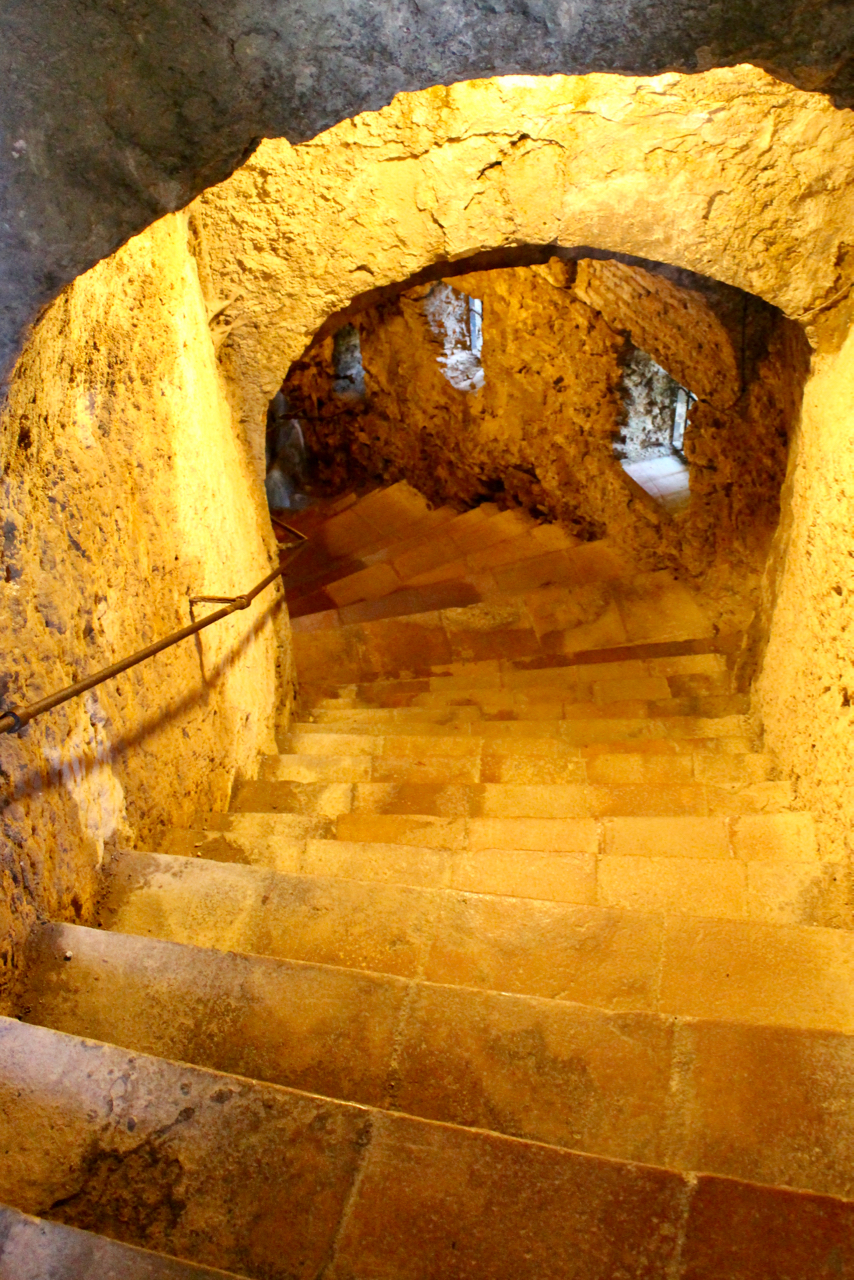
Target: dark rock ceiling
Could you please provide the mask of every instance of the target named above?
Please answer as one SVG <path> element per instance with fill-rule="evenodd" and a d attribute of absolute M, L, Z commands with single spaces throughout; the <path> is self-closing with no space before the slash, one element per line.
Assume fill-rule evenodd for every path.
<path fill-rule="evenodd" d="M 806 89 L 828 93 L 840 107 L 854 104 L 854 3 L 813 0 L 434 0 L 91 0 L 0 0 L 0 374 L 14 360 L 26 325 L 62 286 L 163 213 L 179 207 L 236 167 L 263 135 L 305 140 L 343 118 L 385 104 L 396 92 L 494 74 L 613 72 L 644 74 L 752 62 Z"/>

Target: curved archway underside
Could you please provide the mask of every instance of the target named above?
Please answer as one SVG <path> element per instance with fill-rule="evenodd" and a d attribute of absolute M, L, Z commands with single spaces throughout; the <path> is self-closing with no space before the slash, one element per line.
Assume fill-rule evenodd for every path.
<path fill-rule="evenodd" d="M 688 269 L 757 295 L 807 325 L 848 294 L 854 275 L 847 230 L 854 214 L 854 121 L 824 100 L 793 88 L 749 66 L 687 76 L 671 73 L 647 80 L 605 75 L 543 78 L 511 77 L 399 95 L 388 108 L 350 120 L 295 148 L 283 140 L 267 141 L 232 178 L 205 193 L 196 206 L 213 290 L 225 302 L 223 359 L 248 431 L 257 433 L 268 401 L 289 366 L 328 317 L 367 291 L 408 279 L 427 268 L 505 246 L 588 246 Z"/>

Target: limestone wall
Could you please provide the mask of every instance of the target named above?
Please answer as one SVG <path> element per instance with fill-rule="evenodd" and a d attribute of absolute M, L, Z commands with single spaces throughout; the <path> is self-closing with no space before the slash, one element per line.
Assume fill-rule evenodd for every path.
<path fill-rule="evenodd" d="M 15 370 L 2 428 L 4 470 L 0 622 L 3 658 L 0 679 L 3 705 L 33 701 L 187 623 L 189 595 L 244 592 L 269 570 L 270 532 L 242 439 L 235 432 L 215 360 L 204 299 L 183 216 L 173 215 L 156 225 L 71 285 L 43 316 Z M 146 844 L 166 822 L 189 820 L 195 810 L 225 806 L 235 774 L 251 767 L 259 750 L 271 747 L 276 685 L 277 634 L 284 624 L 274 587 L 251 608 L 34 722 L 19 735 L 0 737 L 0 996 L 8 985 L 25 928 L 36 913 L 86 922 L 91 915 L 99 865 L 116 843 Z"/>
<path fill-rule="evenodd" d="M 773 604 L 769 639 L 757 692 L 769 744 L 799 782 L 802 801 L 822 820 L 827 847 L 854 852 L 854 585 L 854 333 L 853 329 L 839 352 L 816 357 L 813 376 L 806 388 L 801 425 L 790 462 L 782 522 L 766 584 L 767 599 Z M 848 897 L 841 915 L 849 928 L 854 918 L 854 902 Z"/>

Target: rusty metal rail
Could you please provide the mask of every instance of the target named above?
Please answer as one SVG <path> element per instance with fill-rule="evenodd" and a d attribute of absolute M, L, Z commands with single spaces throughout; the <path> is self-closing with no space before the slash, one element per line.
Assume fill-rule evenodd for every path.
<path fill-rule="evenodd" d="M 25 708 L 18 709 L 8 708 L 0 715 L 0 733 L 17 732 L 36 717 L 118 675 L 162 651 L 197 633 L 232 613 L 248 608 L 255 598 L 282 575 L 283 568 L 281 564 L 244 595 L 228 597 L 197 596 L 190 599 L 190 607 L 202 603 L 218 603 L 224 606 L 204 618 L 178 630 L 125 658 Z M 278 550 L 299 550 L 306 545 L 306 536 L 277 520 L 276 522 L 295 534 L 302 541 L 284 546 Z"/>

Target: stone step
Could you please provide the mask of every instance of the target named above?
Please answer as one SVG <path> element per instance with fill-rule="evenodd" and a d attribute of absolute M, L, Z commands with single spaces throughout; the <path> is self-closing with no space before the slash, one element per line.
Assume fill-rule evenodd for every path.
<path fill-rule="evenodd" d="M 530 1142 L 325 1099 L 4 1019 L 0 1024 L 0 1143 L 15 1156 L 0 1171 L 0 1195 L 15 1207 L 122 1235 L 126 1244 L 162 1248 L 205 1266 L 215 1261 L 256 1280 L 286 1280 L 323 1274 L 325 1280 L 380 1276 L 404 1280 L 460 1280 L 477 1275 L 485 1280 L 605 1280 L 667 1276 L 673 1280 L 719 1280 L 723 1276 L 819 1276 L 828 1256 L 841 1275 L 854 1265 L 854 1203 L 841 1199 L 605 1159 Z M 763 1272 L 750 1264 L 761 1257 Z"/>
<path fill-rule="evenodd" d="M 331 609 L 343 624 L 368 623 L 420 614 L 424 612 L 464 607 L 481 602 L 482 596 L 477 584 L 460 578 L 421 587 L 408 586 L 388 591 L 377 590 L 374 595 L 337 608 L 326 587 L 322 587 L 298 599 L 287 602 L 294 632 L 303 622 L 327 618 Z"/>
<path fill-rule="evenodd" d="M 715 1174 L 854 1198 L 854 1113 L 850 1106 L 854 1038 L 836 1033 L 696 1020 L 649 1013 L 614 1013 L 567 1002 L 433 984 L 331 967 L 236 954 L 56 923 L 35 929 L 20 1009 L 25 1022 L 149 1054 L 334 1098 L 615 1159 Z M 792 1097 L 813 1098 L 808 1124 Z"/>
<path fill-rule="evenodd" d="M 537 535 L 537 525 L 521 513 L 512 511 L 497 513 L 476 508 L 477 513 L 453 514 L 453 519 L 434 511 L 377 551 L 365 553 L 363 566 L 351 573 L 345 560 L 336 576 L 334 563 L 287 592 L 289 607 L 297 617 L 304 611 L 300 606 L 304 597 L 323 587 L 332 606 L 340 608 L 360 601 L 375 599 L 405 586 L 463 577 L 470 572 L 464 550 L 473 540 L 490 548 L 520 542 L 520 533 L 525 532 L 524 542 L 531 544 L 530 556 L 540 554 L 555 541 L 554 533 Z M 573 546 L 575 541 L 562 534 L 561 546 Z M 517 554 L 510 559 L 525 558 L 523 549 L 517 546 Z M 555 526 L 541 526 L 552 531 Z M 482 548 L 476 559 L 485 554 Z"/>
<path fill-rule="evenodd" d="M 391 564 L 400 557 L 406 557 L 425 545 L 447 547 L 450 559 L 457 558 L 474 535 L 488 544 L 505 541 L 510 534 L 499 521 L 494 531 L 491 526 L 493 519 L 498 519 L 498 509 L 488 504 L 462 514 L 445 507 L 422 514 L 412 523 L 389 530 L 376 529 L 361 519 L 359 509 L 355 509 L 352 529 L 342 538 L 339 531 L 333 531 L 332 551 L 326 547 L 323 531 L 315 538 L 308 566 L 295 566 L 295 573 L 286 576 L 289 609 L 306 597 L 335 583 L 347 584 L 338 592 L 329 593 L 327 607 L 334 607 L 339 595 L 343 604 L 373 597 L 361 594 L 358 582 L 350 583 L 351 578 L 368 572 L 367 584 L 382 580 L 368 573 L 375 565 L 385 570 L 387 580 L 400 586 L 405 579 Z M 360 542 L 357 531 L 363 527 L 364 537 Z M 339 551 L 340 547 L 349 547 L 346 552 Z"/>
<path fill-rule="evenodd" d="M 348 562 L 341 562 L 341 572 L 336 575 L 334 563 L 309 577 L 304 576 L 297 588 L 288 590 L 289 608 L 294 616 L 302 616 L 307 612 L 306 601 L 313 603 L 318 588 L 324 588 L 326 603 L 316 602 L 322 607 L 343 608 L 361 601 L 375 600 L 406 587 L 419 587 L 469 578 L 483 582 L 486 594 L 497 594 L 501 591 L 494 572 L 508 571 L 512 565 L 531 563 L 533 575 L 543 557 L 571 550 L 578 542 L 554 525 L 538 525 L 517 511 L 505 511 L 487 521 L 481 520 L 477 529 L 462 517 L 449 521 L 424 520 L 418 525 L 419 535 L 389 545 L 380 552 L 364 555 L 364 566 L 351 573 Z M 473 540 L 479 544 L 477 550 L 466 554 L 463 548 Z"/>
<path fill-rule="evenodd" d="M 522 750 L 501 753 L 487 746 L 469 755 L 424 754 L 423 758 L 408 756 L 397 757 L 360 753 L 339 756 L 303 753 L 285 753 L 260 759 L 260 779 L 299 782 L 407 782 L 572 783 L 668 785 L 695 782 L 731 787 L 772 780 L 777 776 L 771 756 L 760 753 L 732 754 L 700 750 L 667 756 L 633 751 L 602 753 L 585 757 L 570 752 L 549 756 L 529 754 Z"/>
<path fill-rule="evenodd" d="M 627 681 L 656 681 L 654 696 L 695 696 L 699 694 L 729 692 L 731 677 L 726 655 L 716 653 L 654 658 L 646 661 L 629 659 L 617 661 L 525 668 L 513 663 L 494 660 L 473 664 L 458 664 L 419 679 L 378 680 L 331 689 L 327 686 L 318 690 L 305 685 L 300 690 L 304 707 L 346 700 L 370 706 L 406 706 L 413 698 L 428 696 L 485 698 L 502 694 L 524 695 L 535 700 L 547 700 L 556 696 L 565 699 L 615 701 L 625 696 L 620 684 Z"/>
<path fill-rule="evenodd" d="M 461 608 L 432 608 L 423 613 L 372 621 L 362 612 L 358 621 L 334 610 L 294 620 L 293 631 L 296 661 L 301 680 L 308 686 L 323 687 L 332 677 L 336 684 L 433 674 L 440 665 L 498 660 L 537 663 L 606 647 L 672 644 L 716 646 L 711 625 L 689 590 L 667 573 L 639 574 L 626 565 L 620 570 L 612 550 L 593 542 L 564 553 L 554 553 L 504 570 L 497 597 Z M 538 585 L 556 555 L 572 562 L 572 591 L 565 585 Z M 509 574 L 526 573 L 531 580 L 512 583 Z M 412 590 L 435 591 L 437 584 Z M 359 604 L 346 607 L 361 610 L 370 606 Z"/>
<path fill-rule="evenodd" d="M 365 568 L 364 557 L 413 534 L 425 535 L 445 518 L 430 510 L 429 503 L 403 483 L 383 490 L 376 490 L 326 519 L 315 523 L 308 532 L 310 540 L 297 558 L 285 564 L 284 579 L 287 598 L 295 595 Z"/>
<path fill-rule="evenodd" d="M 212 1269 L 118 1242 L 105 1236 L 32 1216 L 0 1204 L 0 1280 L 241 1280 L 235 1273 Z"/>
<path fill-rule="evenodd" d="M 387 726 L 396 724 L 449 723 L 458 720 L 478 720 L 506 722 L 561 719 L 584 720 L 603 718 L 620 718 L 651 719 L 685 717 L 717 718 L 749 713 L 750 705 L 747 695 L 731 694 L 649 699 L 640 697 L 621 700 L 580 701 L 573 697 L 563 699 L 553 692 L 542 702 L 534 702 L 529 695 L 499 695 L 495 698 L 455 700 L 436 695 L 437 705 L 415 706 L 347 706 L 335 699 L 327 699 L 329 706 L 313 709 L 307 718 L 308 722 L 340 726 L 342 730 L 356 728 L 364 722 Z"/>
<path fill-rule="evenodd" d="M 532 705 L 590 704 L 596 707 L 633 702 L 647 703 L 732 696 L 732 681 L 729 671 L 716 675 L 686 675 L 578 680 L 552 680 L 546 683 L 527 681 L 523 687 L 495 687 L 468 683 L 459 678 L 389 683 L 384 681 L 379 689 L 369 684 L 336 696 L 322 695 L 314 697 L 301 690 L 300 704 L 304 712 L 381 708 L 437 708 L 470 705 L 477 705 L 486 713 L 518 711 Z"/>
<path fill-rule="evenodd" d="M 803 924 L 835 922 L 834 910 L 844 918 L 844 873 L 839 863 L 819 858 L 811 816 L 795 813 L 727 819 L 722 817 L 616 818 L 603 821 L 511 818 L 456 820 L 390 815 L 320 819 L 293 815 L 247 813 L 222 815 L 206 829 L 175 829 L 166 833 L 161 848 L 164 853 L 271 869 L 287 874 L 371 881 L 590 905 L 628 907 L 691 915 Z"/>
<path fill-rule="evenodd" d="M 343 723 L 343 717 L 333 721 L 297 721 L 282 741 L 289 744 L 299 743 L 303 752 L 309 735 L 337 735 L 340 739 L 372 736 L 427 739 L 430 735 L 447 739 L 455 735 L 486 740 L 512 740 L 555 739 L 571 745 L 583 745 L 601 742 L 634 742 L 663 738 L 696 740 L 726 738 L 753 741 L 758 736 L 749 716 L 742 714 L 723 716 L 677 716 L 641 717 L 601 716 L 594 719 L 488 720 L 430 712 L 423 715 L 381 719 L 370 716 L 358 716 L 351 724 Z"/>
<path fill-rule="evenodd" d="M 639 720 L 601 721 L 563 723 L 540 722 L 520 733 L 520 722 L 513 722 L 506 733 L 501 733 L 501 724 L 462 722 L 451 726 L 421 725 L 416 733 L 395 726 L 390 733 L 367 732 L 363 725 L 358 733 L 340 733 L 327 726 L 301 722 L 279 737 L 278 744 L 282 754 L 345 756 L 352 755 L 388 756 L 400 760 L 436 756 L 493 760 L 498 763 L 505 758 L 553 760 L 590 759 L 600 755 L 663 755 L 671 758 L 684 753 L 710 755 L 755 755 L 757 736 L 746 717 L 728 722 L 722 735 L 720 721 L 694 722 L 695 733 L 684 733 L 685 721 L 677 717 L 671 722 Z"/>
<path fill-rule="evenodd" d="M 615 816 L 703 815 L 714 814 L 736 815 L 783 811 L 791 807 L 795 799 L 791 782 L 782 780 L 747 783 L 733 787 L 690 782 L 597 785 L 589 783 L 487 783 L 410 781 L 406 782 L 300 782 L 259 779 L 242 783 L 232 797 L 231 812 L 266 812 L 299 813 L 335 818 L 348 814 L 402 814 L 466 818 L 488 817 L 599 818 Z"/>
<path fill-rule="evenodd" d="M 854 933 L 841 929 L 683 916 L 364 881 L 298 876 L 211 860 L 126 851 L 117 857 L 103 916 L 105 925 L 120 932 L 201 946 L 422 979 L 429 982 L 553 998 L 609 1009 L 839 1031 L 854 1032 Z"/>
<path fill-rule="evenodd" d="M 723 675 L 743 643 L 740 633 L 731 633 L 723 636 L 698 638 L 694 640 L 647 643 L 586 650 L 571 654 L 545 653 L 534 659 L 493 658 L 479 661 L 439 663 L 418 680 L 378 677 L 348 687 L 369 697 L 371 690 L 415 689 L 425 691 L 455 687 L 503 687 L 523 688 L 529 684 L 582 682 L 595 679 L 630 678 L 636 675 Z M 319 695 L 324 690 L 332 694 L 338 691 L 340 684 L 329 684 L 328 679 L 316 687 L 303 680 L 301 687 Z"/>

